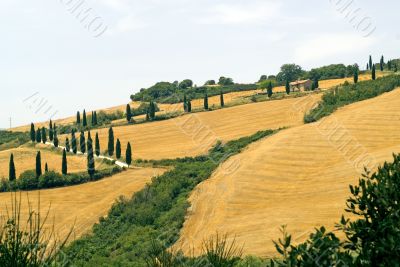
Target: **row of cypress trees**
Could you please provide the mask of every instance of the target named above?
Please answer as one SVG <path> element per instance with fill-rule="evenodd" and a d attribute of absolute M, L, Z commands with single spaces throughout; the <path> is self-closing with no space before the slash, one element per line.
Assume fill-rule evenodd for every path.
<path fill-rule="evenodd" d="M 31 123 L 30 134 L 31 141 L 34 143 L 38 143 L 42 142 L 44 145 L 47 141 L 47 131 L 45 127 L 40 128 L 40 126 L 36 131 L 34 123 Z M 52 121 L 50 119 L 49 128 L 49 140 L 54 143 L 54 144 L 57 148 L 59 143 L 57 133 L 56 124 L 53 125 Z"/>
<path fill-rule="evenodd" d="M 38 178 L 43 174 L 42 170 L 42 166 L 41 153 L 39 150 L 36 155 L 35 162 L 35 168 L 36 178 Z M 16 180 L 16 170 L 14 161 L 14 157 L 13 152 L 10 156 L 9 167 L 9 180 L 12 181 Z M 67 175 L 68 171 L 67 162 L 66 151 L 64 148 L 62 158 L 62 173 L 63 175 Z M 49 172 L 47 161 L 45 164 L 45 172 Z"/>
<path fill-rule="evenodd" d="M 184 94 L 183 103 L 184 111 L 189 113 L 192 112 L 192 105 L 191 100 L 187 98 L 186 94 Z M 203 106 L 205 110 L 207 110 L 209 109 L 209 105 L 208 94 L 207 91 L 204 96 L 203 102 Z M 224 95 L 222 91 L 220 93 L 220 105 L 222 109 L 225 106 Z"/>
<path fill-rule="evenodd" d="M 79 111 L 77 111 L 76 118 L 76 124 L 79 125 L 82 123 L 83 128 L 88 126 L 87 117 L 85 109 L 83 110 L 82 119 Z M 96 111 L 92 111 L 91 116 L 91 125 L 94 126 L 98 125 L 97 114 L 97 112 Z"/>

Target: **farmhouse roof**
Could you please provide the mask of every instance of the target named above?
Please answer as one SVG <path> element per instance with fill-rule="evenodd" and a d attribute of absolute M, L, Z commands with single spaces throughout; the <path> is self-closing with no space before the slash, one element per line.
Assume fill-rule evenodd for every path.
<path fill-rule="evenodd" d="M 300 80 L 293 82 L 292 82 L 289 84 L 293 86 L 300 85 L 301 85 L 311 81 L 312 80 L 306 79 L 308 80 Z"/>

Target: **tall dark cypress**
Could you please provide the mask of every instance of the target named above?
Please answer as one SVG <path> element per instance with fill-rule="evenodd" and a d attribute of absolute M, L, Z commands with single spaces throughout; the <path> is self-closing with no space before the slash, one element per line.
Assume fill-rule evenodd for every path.
<path fill-rule="evenodd" d="M 52 120 L 50 120 L 49 127 L 49 139 L 51 143 L 53 140 L 53 125 Z"/>
<path fill-rule="evenodd" d="M 376 72 L 375 65 L 373 65 L 372 68 L 372 80 L 376 80 Z"/>
<path fill-rule="evenodd" d="M 208 96 L 207 91 L 204 97 L 204 109 L 207 110 L 209 109 L 208 100 Z"/>
<path fill-rule="evenodd" d="M 86 142 L 85 135 L 83 131 L 81 131 L 80 138 L 80 150 L 84 155 L 86 152 Z"/>
<path fill-rule="evenodd" d="M 67 159 L 66 153 L 66 149 L 63 150 L 62 161 L 62 173 L 63 175 L 67 175 L 68 174 Z"/>
<path fill-rule="evenodd" d="M 55 135 L 54 140 L 53 142 L 55 147 L 57 148 L 59 145 L 59 140 L 57 136 L 56 137 Z"/>
<path fill-rule="evenodd" d="M 132 116 L 132 114 L 130 104 L 127 104 L 126 109 L 126 118 L 128 122 L 131 122 Z"/>
<path fill-rule="evenodd" d="M 359 76 L 358 78 L 359 74 L 359 73 L 357 69 L 355 69 L 354 72 L 354 83 L 358 83 L 358 82 Z"/>
<path fill-rule="evenodd" d="M 77 111 L 76 119 L 76 123 L 79 124 L 81 123 L 81 118 L 80 113 L 81 112 Z"/>
<path fill-rule="evenodd" d="M 155 114 L 156 112 L 156 106 L 154 102 L 152 101 L 150 102 L 149 111 L 149 116 L 151 120 L 154 120 L 156 116 Z"/>
<path fill-rule="evenodd" d="M 56 124 L 54 124 L 53 129 L 53 142 L 55 147 L 57 148 L 59 144 L 58 136 L 57 135 L 57 131 Z"/>
<path fill-rule="evenodd" d="M 12 153 L 10 157 L 9 168 L 9 180 L 12 181 L 16 180 L 16 173 L 14 161 L 14 157 Z"/>
<path fill-rule="evenodd" d="M 220 106 L 223 107 L 225 106 L 224 99 L 224 95 L 221 89 L 220 96 Z"/>
<path fill-rule="evenodd" d="M 36 136 L 35 127 L 33 123 L 31 123 L 30 134 L 31 141 L 34 142 L 36 141 Z"/>
<path fill-rule="evenodd" d="M 131 165 L 132 161 L 132 152 L 130 143 L 128 141 L 126 152 L 126 157 L 125 155 L 126 162 L 128 165 L 129 166 Z"/>
<path fill-rule="evenodd" d="M 83 127 L 86 127 L 87 125 L 87 120 L 85 108 L 83 112 L 82 123 Z"/>
<path fill-rule="evenodd" d="M 41 142 L 41 130 L 39 127 L 36 132 L 36 142 L 39 143 Z"/>
<path fill-rule="evenodd" d="M 97 125 L 97 111 L 94 111 L 93 114 L 93 121 L 94 125 Z"/>
<path fill-rule="evenodd" d="M 46 161 L 45 166 L 45 173 L 49 172 L 48 164 Z"/>
<path fill-rule="evenodd" d="M 184 93 L 183 102 L 183 107 L 185 112 L 188 112 L 188 106 L 186 93 Z"/>
<path fill-rule="evenodd" d="M 100 148 L 100 145 L 98 133 L 96 131 L 95 142 L 95 154 L 98 156 L 100 156 L 100 150 L 101 152 Z"/>
<path fill-rule="evenodd" d="M 87 150 L 88 154 L 91 153 L 93 154 L 94 153 L 93 150 L 93 141 L 91 137 L 90 130 L 88 133 L 87 146 Z"/>
<path fill-rule="evenodd" d="M 318 89 L 319 87 L 319 81 L 317 77 L 314 79 L 314 89 Z"/>
<path fill-rule="evenodd" d="M 93 151 L 93 148 L 92 148 L 88 151 L 87 160 L 87 166 L 88 174 L 90 175 L 91 179 L 95 173 L 95 163 Z"/>
<path fill-rule="evenodd" d="M 114 137 L 113 128 L 111 127 L 109 128 L 108 141 L 108 154 L 110 157 L 113 156 L 114 152 Z"/>
<path fill-rule="evenodd" d="M 71 151 L 70 143 L 68 137 L 66 137 L 65 144 L 66 151 L 69 152 Z"/>
<path fill-rule="evenodd" d="M 36 176 L 37 178 L 41 176 L 42 174 L 41 156 L 41 155 L 40 151 L 37 152 L 36 161 Z"/>
<path fill-rule="evenodd" d="M 74 154 L 77 154 L 77 142 L 75 134 L 75 130 L 72 130 L 71 137 L 72 135 L 71 140 L 71 142 L 72 150 Z"/>
<path fill-rule="evenodd" d="M 269 82 L 268 86 L 267 87 L 267 93 L 268 97 L 271 97 L 273 93 L 273 89 L 272 82 Z"/>
<path fill-rule="evenodd" d="M 372 70 L 373 66 L 372 56 L 370 54 L 369 61 L 369 69 Z"/>
<path fill-rule="evenodd" d="M 383 71 L 384 69 L 384 64 L 385 64 L 384 60 L 384 56 L 382 55 L 380 62 L 380 70 Z"/>
<path fill-rule="evenodd" d="M 45 127 L 42 127 L 41 134 L 41 138 L 44 145 L 47 141 L 47 136 Z"/>
<path fill-rule="evenodd" d="M 286 80 L 285 89 L 287 94 L 289 95 L 290 93 L 290 84 L 288 80 Z"/>
<path fill-rule="evenodd" d="M 119 139 L 117 139 L 116 144 L 116 158 L 119 159 L 121 158 L 121 144 Z"/>
<path fill-rule="evenodd" d="M 189 99 L 187 104 L 188 112 L 190 113 L 192 110 L 191 100 Z"/>

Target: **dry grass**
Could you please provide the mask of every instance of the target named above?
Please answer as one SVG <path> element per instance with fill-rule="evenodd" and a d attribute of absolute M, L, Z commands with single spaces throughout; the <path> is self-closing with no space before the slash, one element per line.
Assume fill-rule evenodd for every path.
<path fill-rule="evenodd" d="M 51 151 L 47 149 L 40 149 L 43 148 L 40 144 L 36 147 L 21 147 L 4 151 L 0 151 L 0 177 L 8 177 L 9 165 L 9 161 L 11 153 L 13 153 L 16 170 L 17 177 L 23 172 L 27 170 L 35 170 L 35 165 L 36 155 L 39 150 L 41 153 L 42 167 L 44 171 L 45 163 L 47 162 L 50 170 L 54 170 L 61 173 L 62 163 L 62 154 Z M 67 155 L 68 168 L 68 172 L 71 173 L 85 171 L 87 170 L 87 162 L 86 157 L 75 156 L 71 154 Z"/>
<path fill-rule="evenodd" d="M 244 249 L 245 254 L 253 254 L 261 256 L 274 255 L 275 251 L 271 240 L 276 240 L 280 237 L 279 226 L 287 223 L 289 231 L 294 234 L 294 242 L 303 240 L 314 227 L 324 225 L 331 229 L 343 213 L 346 199 L 349 195 L 348 185 L 357 181 L 363 161 L 358 160 L 360 155 L 369 155 L 379 163 L 390 159 L 393 152 L 400 152 L 400 89 L 373 99 L 356 103 L 341 109 L 319 123 L 304 125 L 288 129 L 252 145 L 245 152 L 232 158 L 224 164 L 228 165 L 238 163 L 239 167 L 235 173 L 227 175 L 217 170 L 210 179 L 199 185 L 191 195 L 190 200 L 192 207 L 181 234 L 181 238 L 175 248 L 183 248 L 186 253 L 190 253 L 193 245 L 197 253 L 201 247 L 201 241 L 218 232 L 236 235 L 237 244 L 245 244 Z"/>
<path fill-rule="evenodd" d="M 158 159 L 194 156 L 204 154 L 219 140 L 226 141 L 235 139 L 253 134 L 258 131 L 268 129 L 275 129 L 303 124 L 303 118 L 304 112 L 313 106 L 320 99 L 320 95 L 318 95 L 310 101 L 305 109 L 300 111 L 293 111 L 293 107 L 306 98 L 296 98 L 242 105 L 214 111 L 191 114 L 168 120 L 142 124 L 128 126 L 114 127 L 114 133 L 115 139 L 120 138 L 122 145 L 122 150 L 124 153 L 127 142 L 131 142 L 134 158 L 151 159 Z M 108 129 L 98 129 L 102 151 L 107 148 L 108 136 Z M 92 136 L 96 133 L 92 131 Z M 64 140 L 65 136 L 60 139 Z"/>
<path fill-rule="evenodd" d="M 112 205 L 119 196 L 131 197 L 132 194 L 142 189 L 151 179 L 154 176 L 162 174 L 165 170 L 159 169 L 144 168 L 142 169 L 133 169 L 99 181 L 71 187 L 52 189 L 40 191 L 41 212 L 46 213 L 50 207 L 49 219 L 46 223 L 46 227 L 52 227 L 53 221 L 57 233 L 61 238 L 66 236 L 74 225 L 73 237 L 77 238 L 88 232 L 101 216 L 105 216 Z M 22 193 L 22 205 L 21 209 L 22 217 L 26 218 L 28 211 L 28 197 L 35 209 L 38 202 L 39 191 L 32 191 L 28 193 Z M 0 210 L 4 214 L 6 206 L 10 207 L 12 198 L 10 193 L 0 193 Z"/>

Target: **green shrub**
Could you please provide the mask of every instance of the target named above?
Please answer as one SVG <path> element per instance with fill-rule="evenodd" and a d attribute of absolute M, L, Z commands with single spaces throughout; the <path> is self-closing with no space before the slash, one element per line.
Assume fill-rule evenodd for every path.
<path fill-rule="evenodd" d="M 53 171 L 48 171 L 50 172 L 46 172 L 41 176 L 39 178 L 39 188 L 50 188 L 63 186 L 66 184 L 65 181 L 64 177 L 60 174 Z"/>
<path fill-rule="evenodd" d="M 17 179 L 17 187 L 21 190 L 28 190 L 37 189 L 38 187 L 38 179 L 36 176 L 36 171 L 34 170 L 29 170 L 20 174 L 19 179 Z"/>

